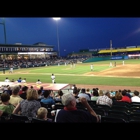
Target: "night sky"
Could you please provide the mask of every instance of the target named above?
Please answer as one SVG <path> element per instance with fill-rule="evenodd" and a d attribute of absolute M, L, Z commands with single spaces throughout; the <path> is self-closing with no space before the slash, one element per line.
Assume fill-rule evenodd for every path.
<path fill-rule="evenodd" d="M 60 56 L 64 56 L 72 52 L 77 52 L 82 49 L 110 48 L 110 40 L 112 40 L 112 47 L 118 47 L 133 46 L 140 45 L 140 17 L 61 17 L 61 20 L 56 21 L 51 17 L 9 17 L 4 18 L 5 22 L 6 34 L 6 43 L 9 44 L 21 43 L 27 45 L 32 45 L 38 42 L 44 43 L 48 45 L 54 45 L 54 50 L 58 51 L 58 41 L 59 39 Z M 0 44 L 5 44 L 4 32 L 4 28 L 3 24 L 0 24 Z M 2 16 L 0 19 L 0 23 L 3 23 Z M 58 32 L 58 38 L 57 35 L 57 30 Z"/>

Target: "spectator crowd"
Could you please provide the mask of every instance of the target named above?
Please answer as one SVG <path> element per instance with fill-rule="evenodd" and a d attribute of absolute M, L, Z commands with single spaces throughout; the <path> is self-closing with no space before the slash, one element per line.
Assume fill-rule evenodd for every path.
<path fill-rule="evenodd" d="M 56 92 L 55 92 L 51 90 L 44 90 L 42 86 L 39 90 L 35 90 L 33 86 L 29 87 L 24 85 L 25 86 L 21 86 L 19 82 L 19 85 L 13 86 L 15 87 L 10 87 L 9 85 L 0 87 L 1 92 L 0 97 L 0 120 L 2 120 L 2 118 L 6 118 L 5 121 L 11 122 L 14 121 L 17 121 L 11 118 L 15 115 L 18 115 L 18 117 L 26 116 L 28 118 L 28 122 L 32 122 L 39 121 L 55 123 L 68 123 L 66 122 L 73 123 L 83 122 L 96 123 L 102 123 L 102 117 L 103 115 L 97 110 L 97 106 L 107 107 L 111 109 L 112 108 L 113 108 L 115 103 L 127 103 L 129 106 L 133 103 L 140 103 L 140 100 L 139 91 L 136 90 L 132 92 L 129 90 L 124 89 L 124 90 L 111 91 L 107 90 L 103 90 L 96 88 L 91 89 L 79 88 L 75 85 L 72 86 L 70 90 L 69 89 L 67 93 L 64 93 L 61 89 Z M 105 110 L 105 114 L 107 115 L 109 111 Z M 8 115 L 9 119 L 7 119 Z"/>

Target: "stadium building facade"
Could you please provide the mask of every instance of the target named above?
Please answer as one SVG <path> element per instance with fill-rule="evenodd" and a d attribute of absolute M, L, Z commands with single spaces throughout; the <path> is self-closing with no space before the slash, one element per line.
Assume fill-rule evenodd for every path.
<path fill-rule="evenodd" d="M 25 59 L 29 59 L 44 58 L 57 57 L 57 53 L 58 54 L 55 50 L 54 52 L 54 46 L 52 45 L 47 45 L 44 43 L 39 42 L 37 43 L 36 43 L 32 45 L 23 45 L 22 43 L 8 44 L 0 44 L 0 59 L 2 60 L 6 59 L 6 60 Z"/>

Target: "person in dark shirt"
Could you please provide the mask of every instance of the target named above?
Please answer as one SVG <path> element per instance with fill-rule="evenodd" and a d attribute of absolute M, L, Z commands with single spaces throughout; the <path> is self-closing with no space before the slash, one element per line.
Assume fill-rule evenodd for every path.
<path fill-rule="evenodd" d="M 132 96 L 130 95 L 131 91 L 132 90 L 126 90 L 127 94 L 126 92 L 126 97 L 127 95 L 130 99 Z"/>
<path fill-rule="evenodd" d="M 73 94 L 76 99 L 80 97 L 78 97 L 79 91 L 78 89 L 74 89 L 73 92 Z"/>
<path fill-rule="evenodd" d="M 77 90 L 77 88 L 75 84 L 72 86 L 73 91 L 74 90 Z"/>
<path fill-rule="evenodd" d="M 27 86 L 23 86 L 22 88 L 22 92 L 23 93 L 19 94 L 22 99 L 26 99 L 27 92 L 28 88 Z"/>
<path fill-rule="evenodd" d="M 20 76 L 18 80 L 16 81 L 20 83 L 21 83 L 22 80 Z"/>
<path fill-rule="evenodd" d="M 55 104 L 55 100 L 50 96 L 51 92 L 51 90 L 44 90 L 43 94 L 44 96 L 45 97 L 41 99 L 41 101 L 42 103 L 51 105 Z"/>
<path fill-rule="evenodd" d="M 59 110 L 59 111 L 56 116 L 55 121 L 58 123 L 88 123 L 86 122 L 91 123 L 95 123 L 100 122 L 99 116 L 98 116 L 90 106 L 87 101 L 87 99 L 83 97 L 79 98 L 79 100 L 83 105 L 86 109 L 87 107 L 87 112 L 86 110 L 78 109 L 76 107 L 76 99 L 72 93 L 65 93 L 62 97 L 62 103 L 64 106 L 64 108 Z"/>

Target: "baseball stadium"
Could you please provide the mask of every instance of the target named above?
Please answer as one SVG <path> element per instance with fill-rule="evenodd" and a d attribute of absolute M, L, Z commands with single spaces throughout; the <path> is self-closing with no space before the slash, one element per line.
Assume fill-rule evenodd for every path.
<path fill-rule="evenodd" d="M 103 49 L 89 50 L 78 50 L 80 52 L 68 54 L 68 56 L 63 58 L 57 55 L 58 52 L 54 50 L 54 46 L 47 45 L 42 43 L 37 43 L 32 45 L 12 44 L 0 44 L 0 86 L 1 99 L 0 108 L 0 122 L 14 122 L 33 123 L 37 122 L 41 123 L 74 122 L 97 122 L 105 123 L 109 122 L 116 123 L 118 122 L 123 123 L 127 123 L 140 122 L 140 114 L 139 112 L 140 102 L 136 104 L 130 100 L 136 95 L 138 97 L 140 90 L 140 46 L 132 46 L 113 48 L 112 47 Z M 3 105 L 12 106 L 13 108 L 4 116 L 5 112 L 3 110 Z M 95 100 L 91 100 L 101 89 L 104 92 Z M 116 95 L 120 93 L 120 98 L 116 100 Z M 101 100 L 101 104 L 98 103 L 101 98 L 105 98 Z M 129 97 L 125 95 L 129 92 Z M 18 102 L 16 98 L 21 99 Z M 89 92 L 85 91 L 89 88 Z M 51 103 L 47 102 L 51 99 Z M 38 114 L 44 112 L 46 114 Z M 66 117 L 64 113 L 68 114 Z M 75 97 L 78 92 L 77 98 Z"/>
<path fill-rule="evenodd" d="M 138 46 L 129 46 L 125 48 L 120 49 L 102 49 L 94 51 L 86 51 L 75 53 L 69 54 L 70 58 L 63 58 L 54 60 L 55 62 L 51 65 L 48 60 L 44 60 L 44 58 L 50 58 L 54 59 L 58 53 L 53 50 L 53 46 L 49 46 L 39 43 L 34 45 L 29 45 L 31 46 L 18 44 L 7 46 L 1 45 L 0 50 L 1 48 L 1 71 L 0 82 L 4 82 L 5 78 L 13 79 L 16 81 L 19 77 L 26 78 L 27 83 L 35 83 L 39 79 L 45 84 L 51 84 L 51 79 L 50 77 L 53 72 L 56 77 L 56 84 L 67 84 L 71 85 L 76 84 L 78 87 L 89 88 L 91 89 L 97 87 L 104 90 L 112 90 L 125 89 L 136 90 L 134 89 L 140 90 L 140 61 L 139 57 L 140 47 Z M 12 64 L 12 60 L 16 59 L 19 61 L 23 61 L 19 69 L 16 64 L 13 68 L 13 73 L 9 73 L 10 67 Z M 43 63 L 33 64 L 29 63 L 27 66 L 28 59 L 41 60 L 43 59 Z M 5 75 L 2 70 L 3 61 L 4 60 L 8 62 L 7 66 L 5 69 Z M 49 52 L 42 53 L 45 45 L 45 50 L 50 49 Z M 92 63 L 94 67 L 93 71 L 90 70 L 90 66 Z M 40 54 L 36 54 L 39 52 L 35 52 L 38 48 L 39 45 L 40 50 Z M 8 51 L 14 47 L 18 49 L 15 51 Z M 71 66 L 71 61 L 75 61 L 75 66 Z M 109 66 L 110 62 L 112 63 L 112 67 Z M 7 52 L 5 48 L 5 47 L 8 47 Z M 26 48 L 30 48 L 30 50 L 26 50 Z M 122 64 L 124 60 L 124 65 Z M 116 63 L 116 66 L 113 64 Z M 64 64 L 67 63 L 67 65 Z"/>

